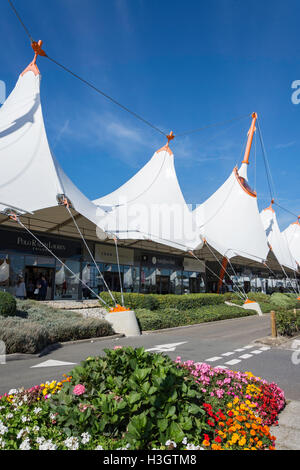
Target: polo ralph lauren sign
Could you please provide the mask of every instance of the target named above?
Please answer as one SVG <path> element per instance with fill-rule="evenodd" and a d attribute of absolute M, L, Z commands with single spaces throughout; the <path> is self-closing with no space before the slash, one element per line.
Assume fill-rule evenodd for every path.
<path fill-rule="evenodd" d="M 46 247 L 58 256 L 65 258 L 72 256 L 81 254 L 81 244 L 78 242 L 66 239 L 61 239 L 53 237 L 46 237 L 42 235 L 37 235 L 45 247 L 28 234 L 15 231 L 0 230 L 0 251 L 11 250 L 35 254 L 46 255 L 49 253 Z"/>

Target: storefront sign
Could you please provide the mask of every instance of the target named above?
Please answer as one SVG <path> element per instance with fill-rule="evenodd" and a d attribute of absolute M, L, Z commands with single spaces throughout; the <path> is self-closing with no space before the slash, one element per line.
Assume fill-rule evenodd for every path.
<path fill-rule="evenodd" d="M 145 266 L 157 267 L 166 268 L 177 270 L 182 270 L 183 265 L 182 260 L 182 258 L 178 257 L 174 257 L 166 255 L 162 255 L 157 253 L 142 253 L 141 256 L 141 264 Z"/>
<path fill-rule="evenodd" d="M 204 273 L 205 271 L 205 262 L 203 261 L 199 261 L 195 259 L 191 258 L 184 258 L 184 270 L 186 271 L 190 271 Z"/>
<path fill-rule="evenodd" d="M 112 246 L 96 244 L 95 251 L 95 257 L 96 261 L 101 262 L 108 264 L 117 264 L 117 257 L 116 250 L 115 246 Z M 119 257 L 119 261 L 121 265 L 134 265 L 134 250 L 119 247 L 118 250 Z"/>
<path fill-rule="evenodd" d="M 1 251 L 10 250 L 15 250 L 21 252 L 29 253 L 43 256 L 48 254 L 51 255 L 47 249 L 31 236 L 25 232 L 21 231 L 12 231 L 0 230 L 0 247 Z M 66 239 L 62 239 L 51 237 L 46 237 L 43 235 L 37 234 L 38 237 L 44 245 L 56 255 L 60 257 L 67 258 L 72 256 L 81 254 L 81 244 L 78 242 Z"/>

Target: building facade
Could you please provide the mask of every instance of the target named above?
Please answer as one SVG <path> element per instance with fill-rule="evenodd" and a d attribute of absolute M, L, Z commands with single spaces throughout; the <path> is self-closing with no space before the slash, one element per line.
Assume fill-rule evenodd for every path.
<path fill-rule="evenodd" d="M 106 243 L 89 242 L 89 246 L 97 263 L 98 269 L 91 259 L 81 240 L 36 233 L 41 242 L 51 249 L 67 267 L 50 255 L 48 251 L 32 237 L 24 231 L 5 229 L 3 226 L 0 230 L 0 290 L 14 294 L 18 279 L 24 277 L 28 298 L 36 298 L 35 292 L 40 278 L 44 276 L 48 284 L 47 300 L 71 299 L 75 300 L 91 296 L 90 291 L 81 284 L 80 279 L 95 292 L 99 294 L 106 289 L 101 276 L 112 291 L 120 291 L 120 276 L 124 292 L 151 293 L 165 294 L 170 293 L 177 294 L 206 292 L 206 282 L 205 263 L 183 256 L 168 255 L 157 252 L 132 248 L 119 247 L 120 275 L 119 272 L 115 246 Z"/>

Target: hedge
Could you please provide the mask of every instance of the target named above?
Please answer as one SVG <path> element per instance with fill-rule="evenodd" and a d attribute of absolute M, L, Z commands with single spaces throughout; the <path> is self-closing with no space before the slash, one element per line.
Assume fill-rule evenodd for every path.
<path fill-rule="evenodd" d="M 174 308 L 170 308 L 162 311 L 152 311 L 145 309 L 136 309 L 135 311 L 140 327 L 142 331 L 183 326 L 226 319 L 243 317 L 247 316 L 256 315 L 256 312 L 252 310 L 246 310 L 242 308 L 229 306 L 224 304 L 223 305 L 205 306 L 198 309 L 182 311 Z"/>
<path fill-rule="evenodd" d="M 0 316 L 7 317 L 16 315 L 16 309 L 17 311 L 16 304 L 16 299 L 9 293 L 0 291 Z"/>
<path fill-rule="evenodd" d="M 124 299 L 126 307 L 136 310 L 145 308 L 153 311 L 158 310 L 162 310 L 170 308 L 176 308 L 179 310 L 184 310 L 193 309 L 208 305 L 217 305 L 224 304 L 225 299 L 223 295 L 202 293 L 198 294 L 177 295 L 171 294 L 164 295 L 158 294 L 148 294 L 128 293 L 124 293 Z M 110 306 L 114 305 L 110 296 L 107 292 L 102 292 L 101 296 Z M 118 304 L 122 303 L 120 292 L 112 292 Z"/>

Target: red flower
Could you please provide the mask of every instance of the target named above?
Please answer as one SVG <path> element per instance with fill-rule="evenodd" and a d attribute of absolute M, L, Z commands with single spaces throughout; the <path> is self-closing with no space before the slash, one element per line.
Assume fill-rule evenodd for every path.
<path fill-rule="evenodd" d="M 215 439 L 215 442 L 220 443 L 222 442 L 222 440 L 218 435 Z"/>
<path fill-rule="evenodd" d="M 209 441 L 210 439 L 210 437 L 206 434 L 204 434 L 204 440 Z"/>

